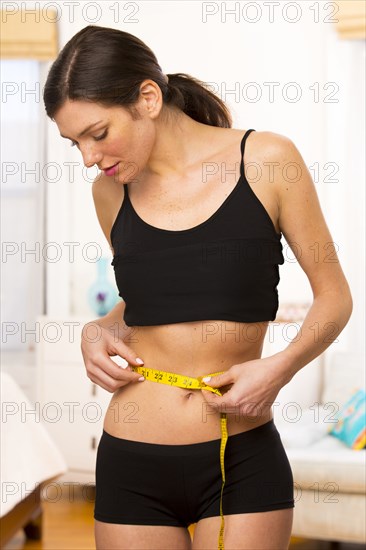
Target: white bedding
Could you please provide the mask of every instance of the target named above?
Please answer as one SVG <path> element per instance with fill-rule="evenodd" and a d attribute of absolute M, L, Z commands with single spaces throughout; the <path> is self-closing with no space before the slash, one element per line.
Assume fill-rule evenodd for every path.
<path fill-rule="evenodd" d="M 42 411 L 37 411 L 37 407 L 31 403 L 14 379 L 7 373 L 2 372 L 0 380 L 1 384 L 1 436 L 0 443 L 1 453 L 0 474 L 1 484 L 0 517 L 6 514 L 19 502 L 33 491 L 42 482 L 62 474 L 67 471 L 67 465 L 57 446 L 41 423 L 42 417 Z"/>

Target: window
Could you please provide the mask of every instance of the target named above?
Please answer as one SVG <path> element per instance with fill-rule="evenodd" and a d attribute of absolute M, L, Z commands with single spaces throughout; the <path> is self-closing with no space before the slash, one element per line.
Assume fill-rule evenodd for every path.
<path fill-rule="evenodd" d="M 44 237 L 44 183 L 43 172 L 45 118 L 40 79 L 42 63 L 35 60 L 7 59 L 0 61 L 1 75 L 1 116 L 2 120 L 1 139 L 1 241 L 2 250 L 0 303 L 2 324 L 1 349 L 12 350 L 28 350 L 34 348 L 35 336 L 27 331 L 35 330 L 35 316 L 43 313 L 44 265 L 42 253 Z"/>

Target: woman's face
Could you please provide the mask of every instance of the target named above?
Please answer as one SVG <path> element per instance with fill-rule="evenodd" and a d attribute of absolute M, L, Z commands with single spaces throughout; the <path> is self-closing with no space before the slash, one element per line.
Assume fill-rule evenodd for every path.
<path fill-rule="evenodd" d="M 124 182 L 132 180 L 145 166 L 148 160 L 155 141 L 155 127 L 154 120 L 160 111 L 158 98 L 154 97 L 154 89 L 151 97 L 146 94 L 134 106 L 141 118 L 134 119 L 126 109 L 120 106 L 107 107 L 100 104 L 81 100 L 67 100 L 58 111 L 54 118 L 61 135 L 71 140 L 72 144 L 80 150 L 85 167 L 91 167 L 96 164 L 101 171 L 115 166 L 115 168 L 105 171 L 106 175 L 114 177 L 116 181 Z"/>

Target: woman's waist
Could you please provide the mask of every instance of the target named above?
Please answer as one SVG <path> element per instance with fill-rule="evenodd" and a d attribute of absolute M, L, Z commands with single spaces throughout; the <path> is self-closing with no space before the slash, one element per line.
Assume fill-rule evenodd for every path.
<path fill-rule="evenodd" d="M 146 378 L 142 383 L 130 383 L 118 389 L 113 396 L 113 400 L 120 403 L 131 402 L 137 403 L 140 409 L 147 413 L 157 406 L 159 410 L 166 409 L 172 414 L 182 405 L 183 409 L 179 412 L 188 412 L 186 403 L 196 404 L 200 403 L 204 407 L 208 406 L 207 401 L 208 393 L 205 399 L 201 390 L 213 391 L 222 396 L 231 388 L 232 384 L 227 385 L 214 389 L 203 381 L 203 377 L 219 374 L 227 371 L 234 365 L 261 357 L 259 353 L 254 353 L 237 356 L 227 353 L 225 357 L 217 356 L 208 360 L 208 358 L 192 360 L 191 356 L 185 360 L 180 356 L 170 358 L 156 350 L 154 356 L 150 359 L 148 353 L 144 355 L 139 351 L 138 356 L 144 358 L 144 364 L 140 366 L 129 364 L 132 369 Z"/>
<path fill-rule="evenodd" d="M 129 384 L 115 392 L 106 413 L 104 426 L 107 432 L 117 436 L 135 440 L 165 443 L 190 443 L 210 440 L 221 436 L 220 420 L 222 413 L 226 412 L 225 407 L 217 405 L 207 394 L 206 399 L 200 389 L 188 389 L 146 380 L 142 383 Z M 245 415 L 245 409 L 238 407 L 236 411 L 226 414 L 228 431 L 233 434 L 251 429 L 267 421 L 272 415 L 249 417 Z"/>
<path fill-rule="evenodd" d="M 212 374 L 216 374 L 212 371 L 210 372 L 203 372 L 201 376 L 192 377 L 188 375 L 171 373 L 166 371 L 151 369 L 142 365 L 141 367 L 133 367 L 133 370 L 140 373 L 145 376 L 145 380 L 141 383 L 130 383 L 118 389 L 114 394 L 111 401 L 122 403 L 133 401 L 138 404 L 139 408 L 148 411 L 155 407 L 159 409 L 167 406 L 171 406 L 173 410 L 180 405 L 184 405 L 194 397 L 197 404 L 197 397 L 201 401 L 205 401 L 202 393 L 200 390 L 206 387 L 202 380 L 203 375 Z M 226 386 L 221 388 L 222 394 L 230 388 Z"/>

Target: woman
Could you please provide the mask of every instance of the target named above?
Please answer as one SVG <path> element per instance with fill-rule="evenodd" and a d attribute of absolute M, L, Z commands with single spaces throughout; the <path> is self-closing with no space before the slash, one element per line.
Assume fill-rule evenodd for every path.
<path fill-rule="evenodd" d="M 97 549 L 200 549 L 217 548 L 223 510 L 225 522 L 224 537 L 218 545 L 230 549 L 288 549 L 294 508 L 292 472 L 270 408 L 280 390 L 299 370 L 325 350 L 346 325 L 352 310 L 352 297 L 335 252 L 328 262 L 332 239 L 322 214 L 314 185 L 302 157 L 290 139 L 273 132 L 231 129 L 231 117 L 224 103 L 197 80 L 185 74 L 164 75 L 152 51 L 137 38 L 120 30 L 88 25 L 66 44 L 51 68 L 43 93 L 47 114 L 56 123 L 61 134 L 79 148 L 86 167 L 97 165 L 102 172 L 93 183 L 92 191 L 99 222 L 112 251 L 117 285 L 123 300 L 109 314 L 84 326 L 81 348 L 89 379 L 113 394 L 105 418 L 96 463 L 95 533 Z M 297 337 L 283 351 L 261 360 L 262 347 L 269 321 L 277 317 L 279 266 L 283 261 L 281 238 L 283 233 L 313 287 L 314 300 Z M 127 361 L 127 368 L 121 368 L 109 357 L 118 355 Z M 295 173 L 283 175 L 287 166 L 294 166 Z M 193 542 L 187 528 L 195 523 Z M 228 436 L 226 447 L 221 446 L 225 438 L 225 417 Z M 251 180 L 245 167 L 254 167 Z M 207 374 L 222 373 L 206 380 Z"/>

